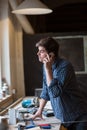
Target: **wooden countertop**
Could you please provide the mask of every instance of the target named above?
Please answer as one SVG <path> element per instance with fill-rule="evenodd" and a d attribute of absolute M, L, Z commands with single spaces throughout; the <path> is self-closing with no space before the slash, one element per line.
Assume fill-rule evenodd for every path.
<path fill-rule="evenodd" d="M 45 117 L 45 116 L 43 116 L 43 120 L 40 119 L 36 119 L 34 120 L 35 125 L 39 125 L 39 124 L 46 124 L 48 123 L 51 124 L 52 127 L 51 130 L 60 130 L 60 125 L 61 125 L 60 120 L 56 119 L 53 115 L 52 117 Z M 22 105 L 21 105 L 21 102 L 23 99 L 31 99 L 35 97 L 25 97 L 25 98 L 21 98 L 17 100 L 15 103 L 12 104 L 11 106 L 10 106 L 6 109 L 5 114 L 7 112 L 9 108 L 15 108 L 15 109 L 18 109 L 21 108 Z M 10 130 L 18 130 L 17 125 L 22 122 L 19 122 L 16 125 L 9 125 L 9 128 Z M 34 129 L 37 130 L 37 129 Z M 30 116 L 30 115 L 29 115 Z M 30 117 L 29 117 L 30 118 Z M 22 123 L 23 123 L 23 122 Z M 31 130 L 31 129 L 30 129 Z M 33 130 L 33 129 L 32 129 Z M 42 130 L 42 129 L 41 129 Z M 44 130 L 44 129 L 43 130 Z"/>

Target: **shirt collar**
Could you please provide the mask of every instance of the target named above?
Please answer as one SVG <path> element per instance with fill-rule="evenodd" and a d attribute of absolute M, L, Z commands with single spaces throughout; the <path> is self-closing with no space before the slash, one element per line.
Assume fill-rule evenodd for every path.
<path fill-rule="evenodd" d="M 52 70 L 54 70 L 58 65 L 61 59 L 58 57 L 58 59 L 57 57 L 52 65 Z"/>

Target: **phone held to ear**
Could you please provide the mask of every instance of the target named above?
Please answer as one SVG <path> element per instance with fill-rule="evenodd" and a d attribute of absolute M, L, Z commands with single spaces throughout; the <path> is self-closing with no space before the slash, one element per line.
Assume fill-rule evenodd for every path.
<path fill-rule="evenodd" d="M 52 58 L 54 57 L 54 53 L 52 51 L 50 54 L 49 52 L 49 57 Z"/>

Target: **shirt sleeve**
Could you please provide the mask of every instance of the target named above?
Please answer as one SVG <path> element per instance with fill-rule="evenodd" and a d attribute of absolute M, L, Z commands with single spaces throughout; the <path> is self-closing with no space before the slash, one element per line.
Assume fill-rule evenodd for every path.
<path fill-rule="evenodd" d="M 47 88 L 44 82 L 43 83 L 43 88 L 41 93 L 40 98 L 42 98 L 46 100 L 50 100 L 49 97 Z"/>
<path fill-rule="evenodd" d="M 44 73 L 45 73 L 43 68 L 43 88 L 41 93 L 40 98 L 42 98 L 46 100 L 50 100 L 47 87 L 46 82 L 46 78 Z"/>
<path fill-rule="evenodd" d="M 72 79 L 75 77 L 74 74 L 73 68 L 71 64 L 66 62 L 62 63 L 60 66 L 56 67 L 56 70 L 55 68 L 53 75 L 53 79 L 50 84 L 47 88 L 50 96 L 51 97 L 55 98 L 62 94 L 65 88 L 66 87 L 68 87 L 66 86 L 70 84 L 68 83 L 74 81 Z"/>

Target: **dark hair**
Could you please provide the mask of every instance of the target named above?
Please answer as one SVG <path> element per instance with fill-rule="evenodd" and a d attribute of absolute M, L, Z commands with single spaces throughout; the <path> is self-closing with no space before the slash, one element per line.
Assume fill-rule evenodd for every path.
<path fill-rule="evenodd" d="M 55 55 L 55 57 L 58 57 L 59 47 L 59 45 L 57 41 L 51 37 L 47 37 L 40 40 L 40 41 L 36 43 L 36 47 L 43 46 L 46 50 L 48 53 L 53 52 Z"/>

